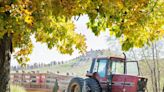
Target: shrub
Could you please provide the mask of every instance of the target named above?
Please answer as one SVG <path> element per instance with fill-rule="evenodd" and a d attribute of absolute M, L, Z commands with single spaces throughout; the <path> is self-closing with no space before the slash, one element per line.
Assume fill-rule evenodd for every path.
<path fill-rule="evenodd" d="M 57 92 L 59 88 L 58 82 L 57 79 L 56 79 L 53 90 L 53 92 Z"/>
<path fill-rule="evenodd" d="M 69 76 L 69 73 L 67 71 L 66 75 Z"/>
<path fill-rule="evenodd" d="M 11 87 L 11 92 L 26 92 L 26 90 L 22 87 L 14 85 L 11 85 L 10 89 Z"/>

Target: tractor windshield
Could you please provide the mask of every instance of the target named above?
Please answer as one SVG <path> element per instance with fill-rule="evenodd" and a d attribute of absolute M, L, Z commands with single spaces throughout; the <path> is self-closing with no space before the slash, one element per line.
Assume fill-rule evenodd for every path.
<path fill-rule="evenodd" d="M 126 61 L 126 66 L 124 66 L 124 62 L 120 61 L 116 60 L 118 61 L 111 60 L 113 61 L 108 65 L 110 65 L 109 68 L 109 73 L 116 74 L 124 74 L 125 73 L 129 75 L 133 75 L 138 76 L 139 74 L 138 67 L 138 63 L 134 61 Z"/>
<path fill-rule="evenodd" d="M 108 61 L 106 60 L 100 60 L 99 63 L 98 69 L 98 73 L 100 76 L 101 77 L 105 77 L 106 69 L 106 65 Z"/>
<path fill-rule="evenodd" d="M 114 74 L 124 74 L 124 62 L 118 61 L 112 61 L 111 68 L 111 73 Z"/>
<path fill-rule="evenodd" d="M 129 61 L 126 63 L 126 67 L 127 69 L 126 70 L 128 75 L 133 75 L 138 76 L 139 74 L 138 67 L 138 63 L 134 61 Z"/>
<path fill-rule="evenodd" d="M 107 59 L 98 59 L 97 61 L 96 59 L 93 65 L 93 72 L 97 72 L 99 75 L 99 76 L 103 78 L 104 76 L 105 78 L 106 72 L 107 66 L 106 68 L 108 61 Z M 92 70 L 92 69 L 91 68 L 91 70 Z"/>

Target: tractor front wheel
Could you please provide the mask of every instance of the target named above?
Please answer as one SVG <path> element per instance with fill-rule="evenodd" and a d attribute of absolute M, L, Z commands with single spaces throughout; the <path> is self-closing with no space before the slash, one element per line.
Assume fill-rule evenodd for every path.
<path fill-rule="evenodd" d="M 75 78 L 74 78 L 70 81 L 67 92 L 82 92 L 82 90 L 84 79 L 77 77 Z"/>
<path fill-rule="evenodd" d="M 86 78 L 88 79 L 85 79 L 87 87 L 90 87 L 87 89 L 90 89 L 86 92 L 102 92 L 101 89 L 100 85 L 99 84 L 95 79 L 91 78 Z"/>

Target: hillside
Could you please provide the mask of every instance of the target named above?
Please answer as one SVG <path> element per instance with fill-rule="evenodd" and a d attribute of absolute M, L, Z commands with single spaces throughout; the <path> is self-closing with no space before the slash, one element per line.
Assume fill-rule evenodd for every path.
<path fill-rule="evenodd" d="M 71 75 L 78 76 L 85 76 L 86 71 L 88 70 L 91 64 L 92 58 L 99 57 L 97 56 L 101 57 L 116 56 L 116 54 L 114 54 L 109 50 L 92 50 L 90 51 L 85 54 L 73 59 L 62 63 L 54 64 L 52 64 L 56 61 L 52 62 L 51 63 L 51 64 L 45 66 L 45 67 L 30 69 L 25 69 L 26 72 L 35 71 L 43 72 L 47 72 L 47 71 L 60 74 L 65 75 L 68 73 Z"/>

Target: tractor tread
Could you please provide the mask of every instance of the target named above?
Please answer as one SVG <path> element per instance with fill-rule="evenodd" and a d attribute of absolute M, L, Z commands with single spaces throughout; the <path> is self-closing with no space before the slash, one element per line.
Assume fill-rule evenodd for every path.
<path fill-rule="evenodd" d="M 91 78 L 86 78 L 85 81 L 86 81 L 86 85 L 90 88 L 90 91 L 88 92 L 101 92 L 101 88 L 99 84 L 95 79 Z"/>
<path fill-rule="evenodd" d="M 72 88 L 71 88 L 74 83 L 77 83 L 78 84 L 80 88 L 80 92 L 82 92 L 82 90 L 84 79 L 79 77 L 76 77 L 72 79 L 71 80 L 68 86 L 67 92 L 71 92 Z"/>

